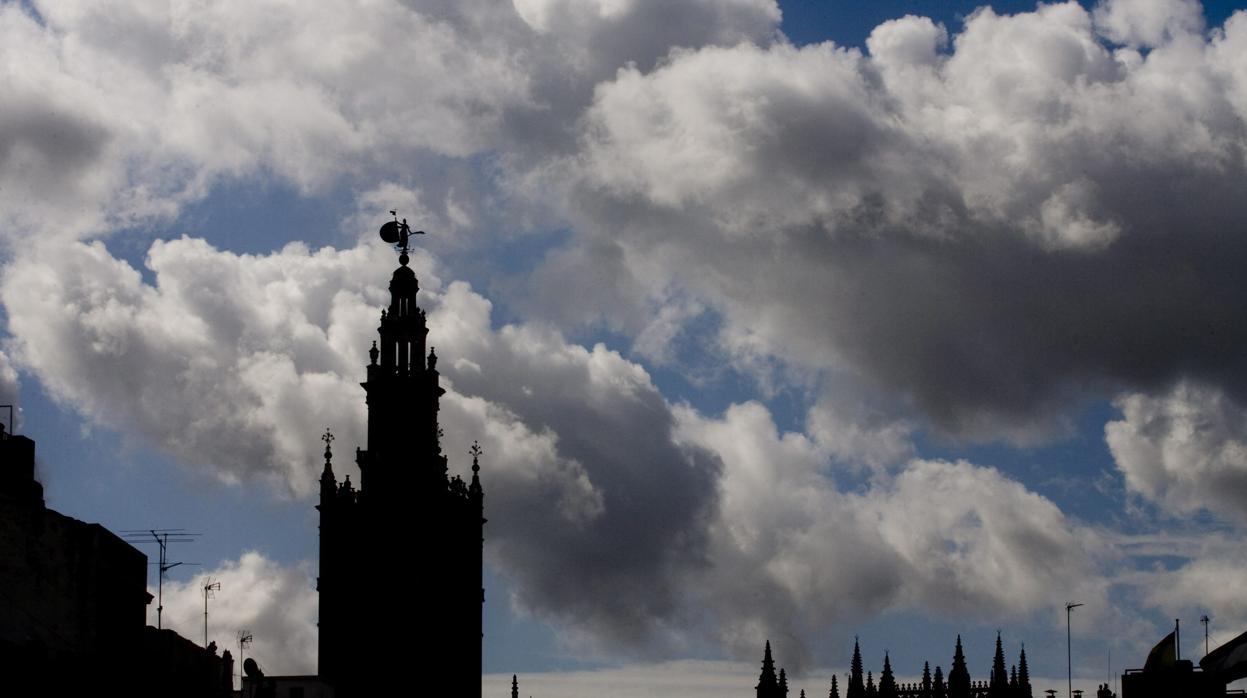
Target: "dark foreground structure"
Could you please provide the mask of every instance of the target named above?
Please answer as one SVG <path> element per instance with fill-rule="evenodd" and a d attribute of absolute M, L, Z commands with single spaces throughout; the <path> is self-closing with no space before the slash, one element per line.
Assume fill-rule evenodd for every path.
<path fill-rule="evenodd" d="M 428 641 L 417 651 L 421 665 L 436 667 L 437 680 L 454 687 L 454 695 L 479 695 L 482 664 L 482 615 L 483 491 L 479 476 L 479 449 L 474 446 L 471 481 L 449 476 L 438 423 L 440 385 L 436 353 L 427 344 L 426 313 L 417 305 L 418 281 L 409 264 L 404 221 L 399 266 L 390 278 L 390 306 L 381 312 L 379 337 L 370 350 L 364 387 L 368 412 L 367 449 L 356 449 L 355 458 L 361 474 L 357 489 L 347 477 L 339 483 L 332 466 L 331 434 L 326 433 L 325 464 L 320 480 L 319 664 L 320 679 L 333 686 L 337 698 L 378 695 L 411 686 L 413 646 L 396 636 L 396 632 L 417 633 Z M 401 590 L 381 587 L 382 580 L 401 578 Z M 379 575 L 379 569 L 406 569 L 406 575 Z M 399 224 L 392 223 L 381 232 L 399 233 Z"/>
<path fill-rule="evenodd" d="M 967 667 L 960 636 L 957 637 L 951 667 L 946 678 L 940 665 L 936 665 L 933 675 L 929 663 L 924 664 L 922 680 L 916 683 L 899 683 L 895 680 L 889 657 L 886 651 L 877 684 L 872 671 L 866 671 L 864 676 L 860 647 L 856 641 L 850 667 L 844 686 L 844 698 L 1033 698 L 1025 649 L 1021 649 L 1018 663 L 1006 671 L 1002 640 L 998 633 L 993 663 L 988 680 L 973 681 Z M 788 698 L 788 685 L 784 669 L 780 668 L 777 676 L 769 640 L 765 647 L 761 673 L 756 690 L 756 698 Z M 841 698 L 841 686 L 833 674 L 830 685 L 829 698 Z"/>
<path fill-rule="evenodd" d="M 1241 691 L 1226 691 L 1230 682 L 1247 677 L 1247 633 L 1242 634 L 1209 653 L 1199 661 L 1198 669 L 1190 660 L 1178 659 L 1178 636 L 1176 628 L 1151 650 L 1142 669 L 1126 671 L 1121 678 L 1122 698 L 1211 698 L 1215 696 L 1241 695 Z"/>
<path fill-rule="evenodd" d="M 230 695 L 233 663 L 227 651 L 220 656 L 168 630 L 158 630 L 145 624 L 146 608 L 153 597 L 146 591 L 147 556 L 99 524 L 83 522 L 46 508 L 42 487 L 35 478 L 35 441 L 8 433 L 0 425 L 0 656 L 5 667 L 5 695 L 99 695 L 103 686 L 130 696 L 185 696 L 191 698 L 223 698 Z"/>

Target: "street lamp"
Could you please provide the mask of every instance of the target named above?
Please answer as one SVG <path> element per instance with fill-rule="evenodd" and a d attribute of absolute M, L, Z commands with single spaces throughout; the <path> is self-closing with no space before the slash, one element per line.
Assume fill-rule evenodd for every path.
<path fill-rule="evenodd" d="M 1070 616 L 1072 609 L 1085 605 L 1080 603 L 1067 603 L 1065 607 L 1067 614 L 1067 672 L 1069 696 L 1073 698 L 1072 679 L 1072 654 L 1071 643 L 1070 620 Z"/>

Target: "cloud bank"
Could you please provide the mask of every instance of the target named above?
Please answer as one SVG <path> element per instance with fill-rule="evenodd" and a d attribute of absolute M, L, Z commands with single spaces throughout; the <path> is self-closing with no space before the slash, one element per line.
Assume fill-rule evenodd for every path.
<path fill-rule="evenodd" d="M 1247 379 L 1243 358 L 1244 148 L 1247 143 L 1247 13 L 1207 30 L 1194 4 L 1182 0 L 1052 4 L 1012 16 L 981 9 L 953 28 L 913 15 L 880 24 L 861 49 L 786 42 L 774 2 L 514 2 L 332 3 L 313 6 L 47 3 L 0 5 L 8 116 L 0 126 L 0 231 L 8 256 L 0 291 L 9 320 L 6 353 L 60 402 L 228 482 L 259 478 L 296 497 L 311 492 L 323 427 L 358 445 L 364 430 L 359 371 L 391 263 L 376 246 L 236 255 L 191 237 L 156 242 L 139 272 L 100 241 L 131 226 L 164 226 L 223 184 L 275 183 L 315 196 L 348 182 L 360 212 L 343 226 L 352 232 L 397 198 L 473 251 L 545 228 L 568 230 L 505 299 L 518 320 L 497 325 L 491 301 L 426 255 L 416 260 L 449 390 L 443 407 L 453 468 L 462 468 L 471 438 L 486 446 L 490 558 L 514 584 L 516 605 L 563 621 L 588 647 L 659 651 L 707 637 L 753 656 L 761 633 L 812 634 L 815 627 L 893 609 L 1033 613 L 1074 593 L 1092 600 L 1108 592 L 1089 555 L 1101 542 L 1049 501 L 988 465 L 922 458 L 916 435 L 1031 444 L 1067 430 L 1070 411 L 1114 396 L 1123 414 L 1106 432 L 1128 487 L 1182 516 L 1206 509 L 1235 521 Z M 767 407 L 741 398 L 717 415 L 665 399 L 641 360 L 705 378 L 687 347 L 704 347 L 766 391 L 793 389 L 812 401 L 803 431 L 781 431 Z M 632 343 L 634 355 L 569 341 L 565 332 L 608 328 Z M 288 578 L 258 558 L 220 570 Z M 0 357 L 0 391 L 17 382 Z M 996 572 L 989 588 L 975 570 Z"/>

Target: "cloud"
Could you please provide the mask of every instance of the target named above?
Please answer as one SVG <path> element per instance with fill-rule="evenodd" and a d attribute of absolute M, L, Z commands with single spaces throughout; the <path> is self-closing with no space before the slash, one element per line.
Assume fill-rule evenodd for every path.
<path fill-rule="evenodd" d="M 1183 377 L 1229 407 L 1245 396 L 1241 269 L 1247 259 L 1241 191 L 1247 110 L 1247 13 L 1202 36 L 1186 2 L 1108 2 L 1092 13 L 1071 2 L 1006 17 L 983 8 L 954 30 L 912 15 L 880 25 L 861 51 L 826 44 L 797 48 L 778 37 L 775 2 L 526 1 L 297 6 L 41 3 L 39 20 L 17 3 L 0 6 L 1 57 L 12 70 L 0 134 L 0 231 L 13 251 L 0 286 L 12 338 L 5 351 L 59 402 L 225 481 L 267 480 L 296 497 L 310 494 L 325 425 L 350 444 L 364 439 L 359 373 L 391 261 L 377 246 L 237 255 L 187 237 L 153 244 L 142 272 L 118 260 L 98 238 L 126 227 L 168 220 L 222 183 L 280 183 L 312 196 L 349 181 L 360 209 L 343 227 L 355 230 L 393 204 L 457 234 L 467 248 L 540 226 L 570 230 L 507 307 L 525 318 L 499 327 L 490 300 L 424 255 L 416 260 L 448 391 L 442 404 L 452 468 L 462 472 L 471 439 L 484 443 L 490 557 L 515 590 L 515 605 L 561 621 L 584 647 L 657 651 L 711 637 L 753 658 L 760 633 L 786 629 L 796 633 L 886 610 L 1021 613 L 1105 593 L 1090 555 L 1099 541 L 1040 496 L 984 465 L 917 458 L 916 435 L 932 430 L 966 438 L 1029 441 L 1062 430 L 1070 405 L 1121 393 L 1120 463 L 1130 486 L 1184 514 L 1205 507 L 1236 518 L 1237 508 L 1181 471 L 1166 449 L 1204 455 L 1205 471 L 1233 481 L 1233 417 L 1191 437 L 1176 427 L 1203 397 L 1162 392 Z M 642 365 L 604 345 L 581 346 L 544 321 L 606 327 L 632 339 L 638 354 L 705 379 L 680 347 L 706 339 L 726 365 L 758 374 L 764 387 L 814 393 L 804 432 L 780 432 L 767 408 L 745 401 L 716 416 L 668 403 Z M 1002 583 L 986 587 L 973 571 L 995 569 Z"/>
<path fill-rule="evenodd" d="M 1224 550 L 1218 555 L 1192 559 L 1173 570 L 1150 575 L 1145 600 L 1150 606 L 1167 612 L 1192 610 L 1211 615 L 1216 621 L 1217 634 L 1221 642 L 1227 641 L 1247 625 L 1247 606 L 1240 595 L 1233 592 L 1236 579 L 1240 579 L 1247 570 L 1247 560 L 1235 551 Z"/>
<path fill-rule="evenodd" d="M 655 306 L 699 304 L 720 320 L 719 344 L 739 356 L 764 356 L 871 387 L 895 415 L 916 417 L 950 435 L 1026 442 L 1064 432 L 1066 409 L 1126 389 L 1153 390 L 1183 375 L 1223 384 L 1238 396 L 1247 384 L 1237 346 L 1247 333 L 1236 304 L 1247 247 L 1232 231 L 1247 210 L 1232 185 L 1244 172 L 1247 73 L 1238 57 L 1247 38 L 1247 15 L 1237 15 L 1207 37 L 1171 32 L 1144 54 L 1103 45 L 1097 15 L 1068 2 L 1013 16 L 978 10 L 952 35 L 925 18 L 907 17 L 878 26 L 867 42 L 869 53 L 824 45 L 713 46 L 678 52 L 651 70 L 625 69 L 596 89 L 579 154 L 548 173 L 552 189 L 563 187 L 575 233 L 571 246 L 550 254 L 525 311 L 565 322 L 600 322 L 640 337 Z M 1186 4 L 1154 5 L 1182 27 Z M 1129 7 L 1112 5 L 1102 21 L 1124 16 Z"/>
<path fill-rule="evenodd" d="M 0 191 L 5 235 L 89 235 L 170 217 L 223 181 L 276 180 L 310 195 L 350 177 L 362 207 L 407 200 L 412 213 L 457 233 L 447 245 L 477 246 L 534 227 L 571 228 L 570 244 L 558 246 L 514 303 L 530 316 L 607 325 L 634 338 L 645 356 L 670 359 L 665 345 L 692 327 L 712 325 L 729 364 L 765 373 L 783 363 L 809 375 L 830 372 L 873 387 L 895 417 L 916 417 L 958 437 L 1028 441 L 1061 430 L 1064 407 L 1122 389 L 1152 389 L 1182 374 L 1243 388 L 1241 361 L 1227 350 L 1245 331 L 1233 308 L 1244 245 L 1218 234 L 1245 213 L 1232 183 L 1242 174 L 1247 83 L 1241 59 L 1247 21 L 1237 15 L 1204 37 L 1192 2 L 1111 2 L 1090 12 L 1071 2 L 1010 16 L 978 10 L 955 33 L 923 17 L 906 16 L 877 26 L 862 52 L 826 44 L 795 48 L 777 35 L 778 7 L 768 0 L 680 3 L 527 1 L 514 5 L 480 2 L 380 3 L 363 13 L 342 2 L 294 10 L 264 4 L 168 7 L 58 3 L 38 6 L 40 21 L 15 4 L 0 12 L 15 72 L 9 119 L 0 131 Z"/>
<path fill-rule="evenodd" d="M 154 242 L 146 261 L 150 282 L 99 243 L 75 243 L 34 251 L 10 268 L 0 287 L 19 359 L 55 399 L 96 422 L 170 453 L 199 471 L 228 482 L 261 479 L 294 496 L 309 496 L 319 470 L 319 434 L 328 424 L 345 444 L 365 445 L 363 393 L 359 385 L 392 257 L 381 245 L 311 251 L 295 243 L 269 255 L 239 255 L 214 249 L 200 239 Z M 590 349 L 568 343 L 554 330 L 522 324 L 493 328 L 490 302 L 459 281 L 441 289 L 428 257 L 418 253 L 413 262 L 426 286 L 421 290 L 446 386 L 441 415 L 453 471 L 466 471 L 468 445 L 478 438 L 488 454 L 483 462 L 489 511 L 489 554 L 516 583 L 517 605 L 570 620 L 607 644 L 637 648 L 674 614 L 687 570 L 705 565 L 704 519 L 713 511 L 718 462 L 703 450 L 674 443 L 675 417 L 643 369 L 600 344 Z M 339 458 L 339 468 L 350 473 L 352 466 Z"/>
<path fill-rule="evenodd" d="M 1107 0 L 1097 5 L 1094 12 L 1097 27 L 1101 34 L 1112 42 L 1138 47 L 1152 47 L 1159 46 L 1176 37 L 1198 33 L 1205 27 L 1201 3 L 1197 0 Z"/>
<path fill-rule="evenodd" d="M 827 472 L 827 450 L 801 433 L 779 433 L 767 410 L 756 402 L 732 406 L 721 419 L 705 418 L 686 408 L 680 410 L 680 437 L 714 452 L 724 462 L 719 513 L 711 526 L 714 573 L 699 581 L 698 599 L 717 611 L 723 640 L 741 656 L 750 656 L 762 636 L 811 638 L 821 630 L 887 611 L 908 611 L 960 619 L 1022 617 L 1057 606 L 1069 594 L 1101 600 L 1108 592 L 1092 552 L 1105 549 L 1099 536 L 1065 517 L 1055 504 L 994 470 L 964 462 L 912 460 L 896 475 L 857 491 L 839 489 Z M 786 661 L 793 670 L 808 664 L 810 646 L 799 641 Z"/>
<path fill-rule="evenodd" d="M 12 432 L 18 432 L 22 424 L 20 401 L 20 383 L 18 375 L 9 357 L 4 352 L 0 350 L 0 405 L 11 405 L 13 409 L 13 417 Z M 4 428 L 9 429 L 10 425 L 6 423 Z"/>
<path fill-rule="evenodd" d="M 17 361 L 36 374 L 48 394 L 94 421 L 151 444 L 228 482 L 259 476 L 299 496 L 311 492 L 318 450 L 314 437 L 329 424 L 354 441 L 362 437 L 363 408 L 353 370 L 359 362 L 382 291 L 376 284 L 385 277 L 364 272 L 386 253 L 374 246 L 342 251 L 327 249 L 313 254 L 295 243 L 269 256 L 241 256 L 215 250 L 201 240 L 183 239 L 154 243 L 146 261 L 154 283 L 145 283 L 137 270 L 116 259 L 99 242 L 43 247 L 7 269 L 0 291 L 7 309 Z"/>
<path fill-rule="evenodd" d="M 1176 516 L 1189 516 L 1205 510 L 1241 525 L 1247 518 L 1247 412 L 1221 388 L 1191 382 L 1182 382 L 1159 394 L 1130 393 L 1121 395 L 1113 404 L 1122 412 L 1122 418 L 1105 425 L 1105 437 L 1116 464 L 1130 490 L 1158 503 L 1169 513 Z"/>
<path fill-rule="evenodd" d="M 317 619 L 318 597 L 309 564 L 285 566 L 256 551 L 246 551 L 236 560 L 226 560 L 197 578 L 183 582 L 169 581 L 163 585 L 164 610 L 162 625 L 197 643 L 203 642 L 204 585 L 209 578 L 222 585 L 209 602 L 208 638 L 217 643 L 218 651 L 229 650 L 237 663 L 234 672 L 242 672 L 236 633 L 249 630 L 254 639 L 244 656 L 255 658 L 264 672 L 270 675 L 314 675 L 317 664 Z M 148 624 L 155 625 L 155 601 L 148 609 Z M 155 587 L 148 589 L 155 596 Z"/>
<path fill-rule="evenodd" d="M 466 471 L 468 444 L 480 440 L 488 517 L 486 555 L 510 583 L 516 607 L 558 620 L 584 651 L 621 649 L 648 656 L 690 643 L 721 642 L 750 657 L 762 632 L 809 637 L 819 628 L 886 610 L 1023 615 L 1053 602 L 1077 578 L 1087 599 L 1099 592 L 1084 555 L 1091 540 L 1048 501 L 992 470 L 961 462 L 909 461 L 908 427 L 819 406 L 810 412 L 811 434 L 779 433 L 767 409 L 756 402 L 733 406 L 719 419 L 667 403 L 644 368 L 600 344 L 586 348 L 537 323 L 494 326 L 491 302 L 463 282 L 442 283 L 427 255 L 416 255 L 415 264 L 446 391 L 440 415 L 453 473 Z M 318 469 L 320 429 L 332 425 L 342 444 L 364 446 L 363 396 L 358 384 L 390 260 L 380 245 L 312 251 L 296 244 L 267 255 L 235 255 L 189 238 L 154 243 L 146 259 L 150 282 L 98 243 L 77 243 L 31 254 L 9 270 L 1 287 L 18 359 L 58 399 L 90 419 L 165 450 L 203 472 L 230 482 L 262 478 L 297 496 L 308 496 Z M 865 490 L 840 489 L 827 470 L 833 463 L 868 464 L 876 475 Z M 798 670 L 810 650 L 797 645 L 788 666 Z"/>
<path fill-rule="evenodd" d="M 306 194 L 319 193 L 344 180 L 421 179 L 415 172 L 442 173 L 459 158 L 505 151 L 511 158 L 575 143 L 573 126 L 595 83 L 628 62 L 650 67 L 672 48 L 773 37 L 780 13 L 773 0 L 670 4 L 638 0 L 578 11 L 555 3 L 432 2 L 326 2 L 307 8 L 275 3 L 186 4 L 35 2 L 31 11 L 18 2 L 0 7 L 1 57 L 7 67 L 5 123 L 0 130 L 0 228 L 9 240 L 37 233 L 79 238 L 172 219 L 184 204 L 202 198 L 222 181 L 277 180 Z"/>

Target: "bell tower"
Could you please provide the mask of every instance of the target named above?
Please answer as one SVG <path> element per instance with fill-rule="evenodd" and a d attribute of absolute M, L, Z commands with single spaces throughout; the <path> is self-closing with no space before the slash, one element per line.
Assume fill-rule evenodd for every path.
<path fill-rule="evenodd" d="M 338 485 L 333 471 L 327 433 L 320 505 L 320 569 L 319 672 L 341 698 L 378 695 L 410 683 L 410 644 L 397 639 L 421 629 L 430 630 L 430 608 L 436 608 L 436 641 L 422 652 L 456 694 L 477 693 L 482 666 L 483 610 L 483 490 L 479 475 L 482 450 L 473 444 L 470 483 L 459 476 L 449 477 L 438 418 L 441 389 L 435 350 L 428 346 L 427 316 L 417 303 L 419 283 L 409 264 L 409 236 L 419 233 L 396 219 L 381 228 L 381 238 L 399 248 L 399 265 L 390 278 L 390 303 L 381 313 L 378 337 L 369 349 L 364 388 L 368 415 L 366 448 L 355 449 L 360 475 L 357 491 L 348 480 Z"/>

